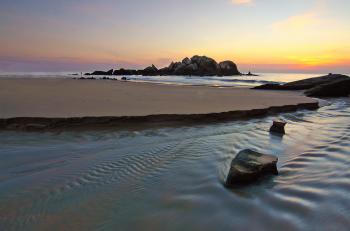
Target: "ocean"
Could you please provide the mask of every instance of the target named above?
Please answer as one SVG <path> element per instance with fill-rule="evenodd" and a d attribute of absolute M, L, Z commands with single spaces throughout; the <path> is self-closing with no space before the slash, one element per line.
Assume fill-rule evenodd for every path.
<path fill-rule="evenodd" d="M 323 74 L 301 73 L 260 73 L 259 76 L 245 76 L 207 77 L 185 76 L 126 76 L 130 81 L 141 82 L 149 82 L 165 84 L 195 85 L 223 86 L 227 86 L 250 87 L 268 83 L 283 83 L 314 77 L 320 76 Z M 13 73 L 0 72 L 0 78 L 72 78 L 76 77 L 77 78 L 81 77 L 81 72 L 21 72 Z M 120 80 L 123 76 L 106 76 L 107 77 L 114 78 Z M 87 77 L 103 78 L 104 76 L 84 76 Z M 83 75 L 86 72 L 82 72 Z"/>
<path fill-rule="evenodd" d="M 282 230 L 349 230 L 350 224 L 350 98 L 322 100 L 322 107 L 316 111 L 300 111 L 259 118 L 212 124 L 161 127 L 144 129 L 52 132 L 24 132 L 0 131 L 0 230 Z M 231 161 L 239 151 L 247 148 L 278 156 L 279 175 L 265 178 L 255 184 L 230 190 L 223 186 Z M 258 77 L 207 77 L 203 78 L 177 77 L 129 77 L 134 81 L 158 82 L 168 84 L 203 84 L 215 86 L 252 86 L 264 82 L 286 82 L 320 75 L 308 74 L 264 74 Z M 268 132 L 272 120 L 277 118 L 287 121 L 286 133 L 283 137 L 272 135 Z M 72 77 L 64 74 L 49 77 Z M 32 75 L 41 78 L 46 75 Z"/>

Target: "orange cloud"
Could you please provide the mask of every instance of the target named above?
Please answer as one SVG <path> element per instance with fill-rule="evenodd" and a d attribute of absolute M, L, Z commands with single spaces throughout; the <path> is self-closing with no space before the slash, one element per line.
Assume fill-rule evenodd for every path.
<path fill-rule="evenodd" d="M 272 25 L 272 29 L 279 31 L 288 32 L 292 32 L 303 31 L 319 25 L 320 21 L 321 21 L 318 16 L 315 12 L 309 12 L 307 13 L 290 17 L 285 20 L 273 23 Z"/>

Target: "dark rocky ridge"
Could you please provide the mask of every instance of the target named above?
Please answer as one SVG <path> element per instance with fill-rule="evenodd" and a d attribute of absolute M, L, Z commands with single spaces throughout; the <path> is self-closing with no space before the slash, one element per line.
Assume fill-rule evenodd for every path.
<path fill-rule="evenodd" d="M 142 70 L 128 70 L 124 69 L 104 71 L 96 71 L 92 73 L 87 73 L 84 75 L 141 75 L 148 76 L 169 75 L 208 76 L 224 76 L 241 75 L 235 63 L 231 61 L 225 61 L 218 63 L 213 59 L 205 56 L 200 56 L 196 55 L 191 58 L 185 58 L 180 62 L 173 62 L 167 67 L 159 69 L 153 65 L 150 66 Z"/>
<path fill-rule="evenodd" d="M 310 97 L 345 97 L 350 95 L 350 78 L 346 79 L 333 81 L 332 82 L 323 84 L 306 91 L 305 94 Z"/>
<path fill-rule="evenodd" d="M 350 77 L 345 75 L 337 74 L 329 74 L 329 75 L 318 77 L 301 80 L 288 83 L 282 85 L 278 84 L 265 84 L 260 86 L 254 87 L 254 89 L 269 90 L 308 90 L 304 93 L 310 97 L 344 97 L 350 95 Z"/>
<path fill-rule="evenodd" d="M 83 117 L 61 118 L 20 117 L 14 118 L 0 119 L 0 130 L 14 130 L 31 131 L 64 130 L 87 129 L 94 129 L 98 128 L 105 129 L 120 129 L 136 126 L 151 126 L 151 127 L 164 125 L 168 126 L 172 124 L 180 125 L 185 124 L 193 124 L 212 123 L 250 118 L 264 116 L 271 114 L 301 110 L 315 110 L 319 108 L 318 102 L 314 103 L 303 103 L 295 105 L 276 106 L 262 109 L 243 110 L 218 113 L 202 114 L 179 114 L 169 115 L 163 114 L 159 115 L 139 116 L 109 117 Z"/>

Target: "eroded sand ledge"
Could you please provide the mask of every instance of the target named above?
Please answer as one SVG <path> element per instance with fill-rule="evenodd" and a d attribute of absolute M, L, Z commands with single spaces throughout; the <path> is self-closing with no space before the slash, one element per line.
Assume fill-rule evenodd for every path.
<path fill-rule="evenodd" d="M 244 88 L 222 88 L 199 86 L 180 86 L 114 81 L 91 80 L 53 79 L 0 79 L 0 129 L 22 129 L 26 130 L 37 129 L 64 129 L 86 127 L 115 127 L 133 125 L 144 123 L 152 124 L 173 122 L 178 123 L 193 123 L 216 122 L 260 116 L 270 113 L 287 112 L 302 109 L 317 109 L 319 104 L 316 100 L 303 96 L 298 92 L 284 92 L 252 90 Z"/>

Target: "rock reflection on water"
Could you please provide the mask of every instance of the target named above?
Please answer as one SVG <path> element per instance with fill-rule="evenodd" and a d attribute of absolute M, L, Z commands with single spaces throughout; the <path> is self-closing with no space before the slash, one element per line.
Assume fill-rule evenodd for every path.
<path fill-rule="evenodd" d="M 171 128 L 161 128 L 136 131 L 96 131 L 51 133 L 0 132 L 0 230 L 205 230 L 219 230 L 223 229 L 248 230 L 347 230 L 350 225 L 350 180 L 350 148 L 349 144 L 350 120 L 349 99 L 337 100 L 315 112 L 304 111 L 282 114 L 280 118 L 288 122 L 286 135 L 282 137 L 270 135 L 268 131 L 273 117 L 217 124 Z M 238 150 L 249 148 L 266 153 L 276 154 L 279 158 L 279 176 L 265 178 L 253 185 L 231 190 L 226 189 L 223 185 L 231 161 Z"/>

